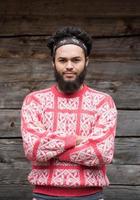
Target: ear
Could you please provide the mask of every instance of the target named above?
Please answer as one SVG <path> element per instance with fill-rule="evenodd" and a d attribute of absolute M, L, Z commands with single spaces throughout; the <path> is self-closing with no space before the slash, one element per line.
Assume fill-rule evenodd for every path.
<path fill-rule="evenodd" d="M 53 67 L 54 67 L 54 61 L 51 62 Z"/>
<path fill-rule="evenodd" d="M 87 68 L 89 61 L 89 57 L 87 55 L 85 63 Z"/>

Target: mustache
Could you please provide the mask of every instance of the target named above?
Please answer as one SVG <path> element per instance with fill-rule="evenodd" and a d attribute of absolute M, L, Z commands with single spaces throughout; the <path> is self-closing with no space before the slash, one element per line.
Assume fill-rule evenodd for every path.
<path fill-rule="evenodd" d="M 64 93 L 69 94 L 76 92 L 78 90 L 79 90 L 85 79 L 86 74 L 87 70 L 86 72 L 86 66 L 84 66 L 84 68 L 78 76 L 77 73 L 72 71 L 68 70 L 63 73 L 62 72 L 62 76 L 60 73 L 56 68 L 56 66 L 54 66 L 54 74 L 56 81 L 58 84 L 59 89 L 64 92 Z M 76 75 L 76 79 L 72 81 L 68 81 L 64 80 L 63 75 L 65 73 L 75 73 Z"/>

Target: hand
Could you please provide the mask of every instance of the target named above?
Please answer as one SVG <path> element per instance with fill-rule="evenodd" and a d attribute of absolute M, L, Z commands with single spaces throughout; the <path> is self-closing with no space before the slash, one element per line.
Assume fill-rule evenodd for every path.
<path fill-rule="evenodd" d="M 76 141 L 76 145 L 78 145 L 82 143 L 87 140 L 87 137 L 83 136 L 77 136 Z"/>

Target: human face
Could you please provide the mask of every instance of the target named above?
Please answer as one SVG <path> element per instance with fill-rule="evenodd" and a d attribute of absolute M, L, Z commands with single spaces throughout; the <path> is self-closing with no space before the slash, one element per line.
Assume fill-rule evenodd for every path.
<path fill-rule="evenodd" d="M 86 66 L 88 63 L 88 59 L 89 58 L 85 57 L 85 54 L 82 48 L 76 45 L 70 44 L 66 45 L 64 45 L 58 48 L 56 51 L 54 62 L 53 64 L 55 68 L 55 73 L 56 81 L 58 82 L 59 90 L 60 88 L 63 92 L 70 93 L 74 92 L 79 89 L 83 82 L 85 77 L 86 71 Z"/>

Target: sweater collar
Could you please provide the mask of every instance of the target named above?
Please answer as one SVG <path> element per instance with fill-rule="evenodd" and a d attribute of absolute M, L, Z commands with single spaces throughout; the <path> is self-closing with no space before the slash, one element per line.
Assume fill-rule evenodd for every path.
<path fill-rule="evenodd" d="M 73 98 L 81 96 L 87 89 L 89 87 L 85 84 L 83 84 L 83 87 L 77 91 L 71 94 L 67 94 L 63 92 L 58 89 L 57 84 L 56 84 L 52 86 L 51 89 L 54 94 L 61 97 L 66 98 Z"/>

